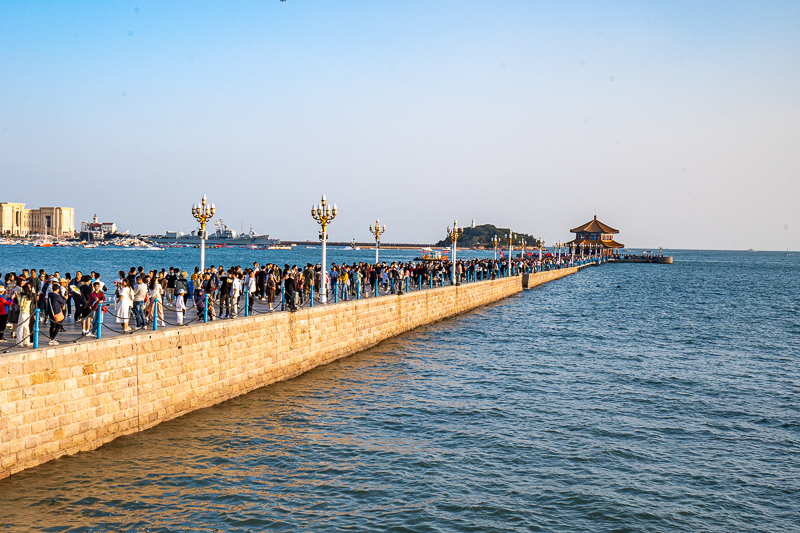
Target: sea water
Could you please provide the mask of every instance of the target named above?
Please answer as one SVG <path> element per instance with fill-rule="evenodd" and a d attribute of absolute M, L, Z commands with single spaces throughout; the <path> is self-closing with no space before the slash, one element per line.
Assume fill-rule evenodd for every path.
<path fill-rule="evenodd" d="M 673 265 L 611 264 L 589 269 L 485 307 L 390 339 L 371 349 L 210 408 L 199 410 L 141 433 L 123 437 L 99 449 L 59 459 L 0 481 L 0 524 L 17 531 L 392 531 L 404 532 L 609 531 L 800 531 L 800 254 L 678 251 Z"/>

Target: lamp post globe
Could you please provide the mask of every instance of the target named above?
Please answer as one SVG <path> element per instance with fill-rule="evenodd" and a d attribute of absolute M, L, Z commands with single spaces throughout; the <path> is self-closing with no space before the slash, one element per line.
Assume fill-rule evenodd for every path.
<path fill-rule="evenodd" d="M 507 271 L 509 277 L 511 274 L 512 250 L 513 250 L 513 240 L 514 236 L 513 232 L 509 231 L 509 233 L 505 236 L 507 237 L 509 242 L 508 265 L 508 270 Z"/>
<path fill-rule="evenodd" d="M 206 229 L 206 223 L 215 215 L 215 206 L 213 203 L 209 204 L 206 195 L 203 195 L 200 204 L 194 204 L 191 211 L 193 216 L 200 224 L 200 234 L 201 242 L 200 246 L 201 252 L 201 258 L 200 263 L 201 273 L 204 272 L 205 258 L 205 242 L 207 234 Z"/>
<path fill-rule="evenodd" d="M 312 218 L 316 220 L 321 226 L 319 237 L 322 244 L 322 266 L 319 291 L 320 298 L 320 302 L 324 304 L 327 303 L 327 269 L 326 265 L 327 259 L 326 253 L 327 235 L 327 227 L 332 220 L 336 217 L 338 209 L 335 203 L 332 208 L 328 203 L 325 195 L 323 194 L 320 202 L 317 206 L 312 206 L 311 212 Z"/>
<path fill-rule="evenodd" d="M 378 264 L 379 262 L 379 255 L 380 235 L 386 231 L 386 227 L 385 224 L 381 227 L 379 219 L 376 219 L 375 225 L 373 228 L 372 224 L 369 228 L 370 232 L 374 235 L 376 240 L 375 251 L 375 263 Z"/>
<path fill-rule="evenodd" d="M 452 266 L 451 271 L 451 284 L 457 284 L 456 273 L 457 264 L 456 266 L 457 241 L 458 237 L 463 232 L 463 228 L 459 228 L 456 220 L 455 219 L 452 230 L 449 225 L 446 229 L 448 237 L 451 241 L 452 254 L 451 255 L 452 259 L 451 262 Z"/>

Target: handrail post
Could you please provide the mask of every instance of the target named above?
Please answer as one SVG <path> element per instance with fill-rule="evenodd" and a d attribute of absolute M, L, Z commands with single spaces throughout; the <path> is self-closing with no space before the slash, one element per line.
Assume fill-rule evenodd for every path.
<path fill-rule="evenodd" d="M 159 299 L 155 298 L 153 302 L 154 309 L 153 320 L 153 331 L 157 331 L 158 315 L 158 307 Z"/>
<path fill-rule="evenodd" d="M 98 309 L 97 328 L 97 339 L 100 340 L 102 336 L 103 315 L 102 308 L 102 301 L 99 305 Z"/>
<path fill-rule="evenodd" d="M 249 290 L 248 290 L 246 291 L 245 292 L 245 317 L 249 317 Z"/>
<path fill-rule="evenodd" d="M 285 287 L 283 284 L 281 287 L 281 311 L 284 311 L 285 309 Z"/>
<path fill-rule="evenodd" d="M 205 302 L 204 311 L 203 322 L 206 323 L 208 322 L 208 315 L 209 295 L 205 293 Z"/>
<path fill-rule="evenodd" d="M 338 303 L 338 278 L 333 284 L 334 299 L 334 303 Z"/>
<path fill-rule="evenodd" d="M 310 288 L 310 307 L 313 307 L 314 303 L 314 285 L 312 284 Z"/>
<path fill-rule="evenodd" d="M 39 330 L 40 309 L 37 308 L 35 311 L 35 319 L 33 331 L 33 348 L 38 350 L 39 346 Z"/>

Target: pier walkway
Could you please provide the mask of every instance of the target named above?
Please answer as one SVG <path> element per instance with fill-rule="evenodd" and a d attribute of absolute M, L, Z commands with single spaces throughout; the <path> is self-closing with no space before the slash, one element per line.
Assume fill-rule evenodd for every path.
<path fill-rule="evenodd" d="M 63 330 L 57 334 L 58 345 L 66 345 L 125 336 L 136 336 L 163 330 L 186 327 L 198 323 L 235 320 L 252 316 L 265 315 L 283 312 L 291 312 L 281 292 L 281 299 L 271 309 L 266 301 L 259 298 L 252 299 L 246 291 L 239 300 L 238 313 L 228 318 L 198 315 L 191 297 L 186 304 L 187 310 L 182 324 L 178 324 L 175 308 L 164 303 L 165 316 L 159 317 L 157 323 L 135 328 L 135 320 L 132 315 L 129 321 L 131 329 L 127 332 L 122 331 L 122 325 L 116 322 L 114 294 L 109 291 L 107 295 L 107 312 L 103 315 L 101 332 L 98 337 L 83 334 L 80 322 L 67 317 L 62 324 Z M 379 285 L 373 291 L 368 284 L 360 284 L 352 290 L 336 285 L 327 292 L 327 303 L 322 303 L 319 294 L 312 293 L 296 309 L 301 309 L 336 304 L 352 300 L 376 298 L 452 286 L 450 276 L 442 275 L 428 280 L 406 278 L 401 291 L 392 281 L 388 286 Z M 6 340 L 0 341 L 0 355 L 50 348 L 47 323 L 41 321 L 38 328 L 30 326 L 35 335 L 34 346 L 27 346 L 15 342 L 9 328 L 6 333 Z M 596 260 L 581 260 L 571 264 L 532 266 L 524 265 L 512 268 L 512 276 L 520 276 L 523 288 L 529 288 L 529 274 L 561 270 L 572 267 L 580 269 L 597 264 Z M 489 279 L 484 270 L 478 279 L 475 274 L 465 273 L 457 284 L 466 284 Z M 507 269 L 499 272 L 498 280 L 507 277 Z M 93 320 L 97 320 L 97 313 L 93 313 Z"/>

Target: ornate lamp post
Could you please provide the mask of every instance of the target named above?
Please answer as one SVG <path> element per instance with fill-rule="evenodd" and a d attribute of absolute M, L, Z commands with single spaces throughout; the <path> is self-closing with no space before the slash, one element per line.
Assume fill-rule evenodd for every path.
<path fill-rule="evenodd" d="M 544 244 L 544 239 L 540 236 L 538 240 L 539 256 L 539 260 L 541 263 L 542 259 L 542 248 Z"/>
<path fill-rule="evenodd" d="M 463 228 L 459 228 L 456 220 L 453 225 L 452 230 L 449 225 L 447 228 L 447 234 L 451 241 L 452 251 L 452 263 L 451 280 L 451 284 L 456 284 L 456 270 L 457 266 L 456 263 L 457 241 L 458 237 L 464 230 Z"/>
<path fill-rule="evenodd" d="M 500 240 L 496 234 L 491 240 L 494 246 L 494 259 L 496 262 L 497 258 L 497 246 L 500 241 Z"/>
<path fill-rule="evenodd" d="M 320 300 L 323 304 L 327 303 L 326 261 L 327 225 L 337 216 L 337 208 L 336 204 L 331 208 L 328 203 L 324 194 L 321 199 L 321 203 L 316 206 L 312 206 L 311 213 L 312 217 L 321 225 L 321 229 L 319 236 L 322 243 L 322 265 L 320 295 Z"/>
<path fill-rule="evenodd" d="M 215 214 L 215 207 L 213 203 L 208 204 L 206 195 L 203 195 L 200 204 L 194 204 L 192 207 L 192 214 L 200 224 L 201 252 L 201 273 L 204 272 L 205 254 L 206 224 Z"/>
<path fill-rule="evenodd" d="M 369 228 L 370 232 L 374 235 L 376 240 L 375 251 L 375 263 L 378 264 L 379 260 L 379 253 L 380 235 L 386 231 L 386 227 L 385 224 L 381 227 L 379 220 L 380 219 L 376 219 L 375 225 L 373 228 L 372 224 Z"/>
<path fill-rule="evenodd" d="M 509 244 L 508 265 L 508 276 L 512 275 L 511 274 L 511 259 L 512 255 L 513 239 L 514 235 L 513 232 L 509 231 L 509 233 L 505 236 L 508 238 Z"/>

